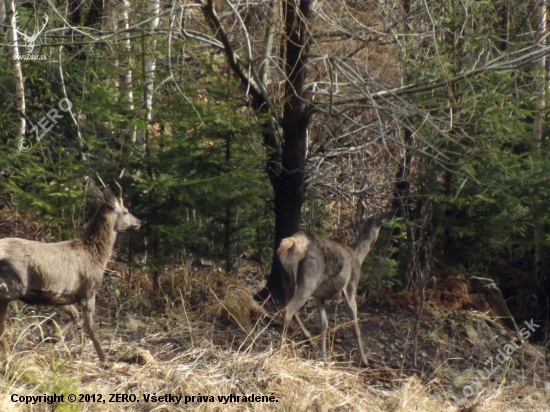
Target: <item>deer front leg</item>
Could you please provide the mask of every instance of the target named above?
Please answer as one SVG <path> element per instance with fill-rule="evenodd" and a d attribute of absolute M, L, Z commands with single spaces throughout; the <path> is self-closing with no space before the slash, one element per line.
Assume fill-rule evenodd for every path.
<path fill-rule="evenodd" d="M 326 359 L 326 335 L 328 324 L 327 315 L 326 317 L 325 299 L 319 298 L 315 298 L 317 308 L 319 316 L 320 327 L 321 337 L 321 358 L 324 362 Z"/>
<path fill-rule="evenodd" d="M 355 291 L 352 292 L 354 293 L 349 295 L 345 292 L 345 297 L 349 307 L 350 311 L 354 324 L 356 337 L 361 356 L 361 360 L 365 366 L 369 366 L 367 358 L 364 352 L 360 329 L 357 316 L 357 307 L 355 295 Z"/>
<path fill-rule="evenodd" d="M 91 300 L 87 301 L 82 304 L 82 314 L 85 327 L 93 343 L 95 349 L 101 362 L 106 362 L 106 358 L 104 353 L 98 336 L 96 327 L 94 323 L 93 318 L 95 310 L 95 297 Z"/>

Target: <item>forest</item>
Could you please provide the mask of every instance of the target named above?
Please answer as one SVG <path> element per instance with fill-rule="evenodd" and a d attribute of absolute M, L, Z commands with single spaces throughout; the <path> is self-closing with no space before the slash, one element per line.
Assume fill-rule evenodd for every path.
<path fill-rule="evenodd" d="M 550 411 L 550 14 L 546 0 L 135 0 L 0 0 L 0 237 L 0 411 L 494 411 Z"/>

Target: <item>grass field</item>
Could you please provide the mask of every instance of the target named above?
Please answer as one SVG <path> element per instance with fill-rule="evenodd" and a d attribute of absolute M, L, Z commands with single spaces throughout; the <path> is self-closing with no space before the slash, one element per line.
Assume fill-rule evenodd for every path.
<path fill-rule="evenodd" d="M 329 342 L 331 356 L 326 363 L 318 361 L 315 346 L 303 341 L 295 325 L 284 348 L 280 351 L 280 317 L 272 308 L 260 306 L 253 301 L 249 286 L 259 285 L 251 272 L 236 280 L 215 272 L 179 270 L 166 275 L 161 294 L 152 291 L 145 276 L 130 285 L 113 269 L 99 294 L 97 320 L 103 345 L 107 349 L 110 365 L 102 368 L 90 341 L 81 329 L 71 331 L 65 342 L 54 344 L 43 338 L 51 335 L 61 318 L 51 307 L 39 308 L 12 303 L 6 339 L 11 349 L 3 356 L 0 371 L 0 411 L 168 411 L 175 410 L 224 411 L 501 411 L 550 411 L 550 358 L 542 346 L 527 342 L 514 351 L 501 366 L 495 358 L 515 336 L 484 312 L 460 309 L 449 303 L 433 301 L 428 305 L 420 323 L 417 369 L 411 365 L 413 315 L 407 308 L 409 296 L 402 294 L 379 298 L 377 303 L 360 304 L 363 337 L 371 365 L 360 369 L 355 341 L 344 304 L 332 303 L 328 308 L 330 331 Z M 309 306 L 302 313 L 310 330 L 317 331 L 317 317 L 313 307 Z M 490 357 L 500 368 L 489 378 L 483 379 Z M 36 396 L 63 395 L 63 402 L 48 404 L 51 399 Z M 459 406 L 464 393 L 471 395 Z M 67 398 L 76 394 L 75 403 Z"/>

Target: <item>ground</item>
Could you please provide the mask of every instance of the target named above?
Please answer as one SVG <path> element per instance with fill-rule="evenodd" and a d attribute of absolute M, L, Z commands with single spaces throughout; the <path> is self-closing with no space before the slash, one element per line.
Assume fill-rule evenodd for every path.
<path fill-rule="evenodd" d="M 514 336 L 486 313 L 472 309 L 442 310 L 436 302 L 428 304 L 421 319 L 418 336 L 418 368 L 412 366 L 414 315 L 411 294 L 395 294 L 360 302 L 361 327 L 370 367 L 360 367 L 353 329 L 344 303 L 328 304 L 330 358 L 324 363 L 318 360 L 316 348 L 304 340 L 295 324 L 284 349 L 280 350 L 281 316 L 268 306 L 261 307 L 255 303 L 247 283 L 251 274 L 239 281 L 215 271 L 175 270 L 164 278 L 163 290 L 157 293 L 150 288 L 146 276 L 129 283 L 116 269 L 110 272 L 98 297 L 97 324 L 111 365 L 102 367 L 88 337 L 79 329 L 69 334 L 65 343 L 53 344 L 44 339 L 53 331 L 53 319 L 60 323 L 61 316 L 50 307 L 38 308 L 12 303 L 7 334 L 10 350 L 2 359 L 0 374 L 0 411 L 51 411 L 53 407 L 43 402 L 28 405 L 13 401 L 12 396 L 64 394 L 64 401 L 55 405 L 55 411 L 164 411 L 179 410 L 222 411 L 243 410 L 266 411 L 474 411 L 541 411 L 550 410 L 550 363 L 542 346 L 527 342 L 513 353 L 499 370 L 486 380 L 477 378 L 490 358 L 495 357 Z M 316 312 L 311 302 L 301 313 L 310 331 L 318 333 Z M 460 406 L 464 387 L 469 385 L 474 392 Z M 153 401 L 145 395 L 171 396 Z M 78 395 L 75 403 L 66 400 L 69 394 Z M 227 398 L 231 394 L 248 398 Z"/>

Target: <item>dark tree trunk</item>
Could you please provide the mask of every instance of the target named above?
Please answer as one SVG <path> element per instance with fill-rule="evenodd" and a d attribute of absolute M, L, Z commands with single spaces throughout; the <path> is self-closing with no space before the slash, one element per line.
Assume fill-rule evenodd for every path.
<path fill-rule="evenodd" d="M 82 5 L 83 3 L 79 0 L 69 0 L 68 3 L 68 19 L 72 27 L 73 26 L 77 26 L 81 24 L 82 18 Z"/>
<path fill-rule="evenodd" d="M 84 22 L 84 26 L 99 28 L 100 26 L 101 20 L 104 15 L 106 0 L 92 0 L 89 10 Z M 68 19 L 72 26 L 79 26 L 82 24 L 83 16 L 82 10 L 84 2 L 81 0 L 68 0 Z M 75 56 L 79 60 L 85 60 L 86 56 L 82 51 L 82 45 L 74 45 L 70 44 L 66 46 L 69 53 Z M 78 42 L 82 36 L 78 31 L 70 30 L 70 33 L 73 37 L 74 41 Z"/>
<path fill-rule="evenodd" d="M 308 22 L 313 0 L 283 0 L 283 16 L 285 31 L 281 46 L 286 74 L 283 115 L 279 125 L 269 123 L 265 125 L 264 140 L 269 153 L 266 168 L 274 193 L 275 231 L 275 249 L 283 238 L 290 236 L 300 229 L 301 209 L 304 200 L 305 186 L 304 170 L 307 146 L 307 127 L 309 123 L 309 110 L 303 99 L 306 74 L 305 68 L 309 43 L 309 27 Z M 225 52 L 230 68 L 246 88 L 251 96 L 254 109 L 265 114 L 269 111 L 268 104 L 258 88 L 252 83 L 237 61 L 230 41 L 214 9 L 214 0 L 207 0 L 203 10 L 208 22 L 225 48 Z M 276 303 L 283 304 L 291 297 L 293 291 L 286 291 L 287 284 L 285 273 L 274 255 L 272 269 L 265 289 L 257 295 L 262 299 L 270 294 Z M 278 126 L 282 127 L 282 139 L 278 140 L 277 133 Z"/>
<path fill-rule="evenodd" d="M 106 0 L 92 0 L 85 22 L 85 26 L 90 27 L 94 27 L 99 28 L 102 19 L 104 15 L 105 4 Z"/>
<path fill-rule="evenodd" d="M 291 236 L 300 229 L 301 209 L 304 199 L 305 187 L 303 166 L 305 162 L 305 156 L 301 159 L 294 159 L 302 163 L 291 169 L 285 166 L 284 157 L 283 160 L 283 169 L 278 174 L 273 170 L 268 171 L 274 191 L 275 233 L 275 247 L 277 248 L 283 238 Z M 282 268 L 278 259 L 274 253 L 271 272 L 266 286 L 276 303 L 283 305 L 292 296 L 293 291 L 287 290 L 288 279 Z M 305 134 L 304 134 L 303 141 L 305 145 Z"/>
<path fill-rule="evenodd" d="M 273 158 L 269 159 L 267 169 L 270 180 L 274 190 L 275 229 L 275 248 L 277 248 L 283 238 L 291 236 L 300 229 L 301 211 L 305 193 L 305 180 L 304 169 L 306 157 L 307 129 L 309 118 L 303 97 L 306 74 L 306 57 L 308 50 L 308 19 L 310 15 L 312 1 L 301 0 L 297 9 L 297 1 L 291 0 L 285 0 L 283 4 L 283 16 L 285 24 L 285 37 L 283 46 L 285 51 L 285 73 L 287 77 L 285 87 L 285 101 L 282 123 L 283 137 L 281 162 L 278 168 Z M 287 290 L 287 278 L 276 256 L 274 255 L 272 269 L 266 286 L 275 302 L 282 305 L 291 298 L 294 291 Z"/>

